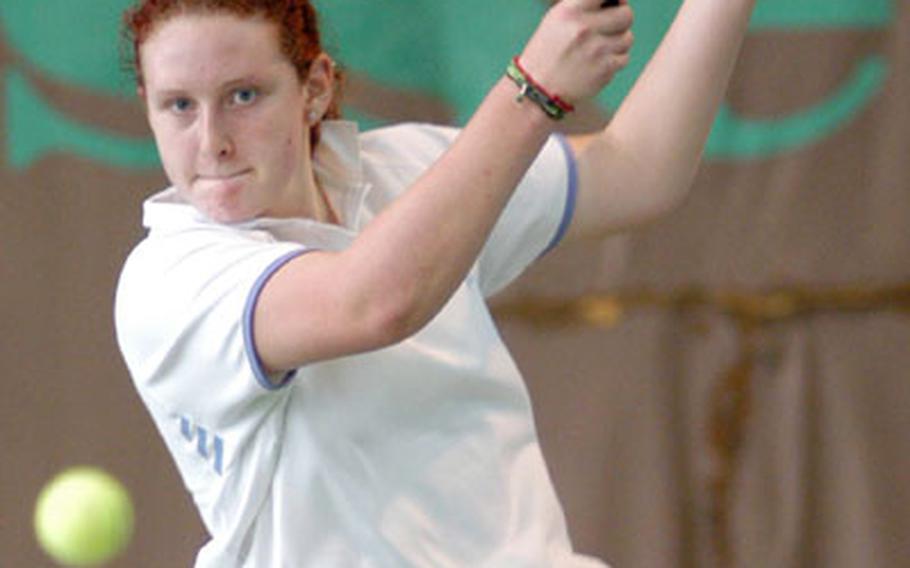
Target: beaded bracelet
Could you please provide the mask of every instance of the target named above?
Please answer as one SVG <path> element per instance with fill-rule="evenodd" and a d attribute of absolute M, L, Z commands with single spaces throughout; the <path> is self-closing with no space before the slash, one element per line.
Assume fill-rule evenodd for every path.
<path fill-rule="evenodd" d="M 559 97 L 551 94 L 539 84 L 523 69 L 516 55 L 511 61 L 506 70 L 507 76 L 516 83 L 520 90 L 516 98 L 519 102 L 527 98 L 539 105 L 548 117 L 557 120 L 563 119 L 567 113 L 574 111 L 574 106 L 564 101 Z"/>

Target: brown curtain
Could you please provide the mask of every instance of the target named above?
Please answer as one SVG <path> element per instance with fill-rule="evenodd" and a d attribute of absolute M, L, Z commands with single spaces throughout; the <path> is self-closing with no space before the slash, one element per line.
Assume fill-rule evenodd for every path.
<path fill-rule="evenodd" d="M 899 17 L 888 31 L 767 32 L 750 36 L 728 97 L 730 106 L 751 117 L 791 114 L 843 82 L 860 59 L 877 52 L 889 63 L 886 88 L 854 119 L 820 142 L 757 160 L 710 160 L 705 164 L 683 209 L 637 233 L 559 250 L 540 263 L 496 302 L 504 333 L 529 381 L 544 445 L 578 548 L 602 555 L 618 566 L 892 567 L 906 565 L 910 553 L 910 299 L 910 10 L 902 3 Z"/>

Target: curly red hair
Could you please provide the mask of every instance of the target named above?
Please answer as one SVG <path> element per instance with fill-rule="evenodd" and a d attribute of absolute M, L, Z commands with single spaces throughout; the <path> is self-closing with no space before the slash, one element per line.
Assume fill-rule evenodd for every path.
<path fill-rule="evenodd" d="M 313 60 L 323 51 L 317 13 L 310 0 L 141 0 L 123 15 L 125 36 L 130 46 L 129 65 L 135 74 L 137 86 L 144 86 L 140 55 L 140 48 L 157 26 L 173 16 L 186 13 L 227 12 L 243 17 L 260 16 L 275 24 L 279 30 L 280 46 L 282 52 L 294 66 L 300 79 L 305 79 Z M 334 119 L 340 117 L 339 90 L 342 77 L 340 71 L 335 69 L 336 95 L 324 117 Z M 317 124 L 312 130 L 312 141 L 314 145 L 318 141 L 319 131 Z"/>

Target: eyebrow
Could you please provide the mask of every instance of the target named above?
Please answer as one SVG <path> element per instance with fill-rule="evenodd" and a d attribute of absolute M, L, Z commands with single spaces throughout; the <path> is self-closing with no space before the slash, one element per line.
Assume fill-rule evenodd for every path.
<path fill-rule="evenodd" d="M 240 86 L 251 84 L 259 84 L 267 82 L 267 79 L 255 74 L 248 74 L 222 83 L 218 88 L 219 91 L 227 91 Z M 151 93 L 157 98 L 169 98 L 187 93 L 189 89 L 177 88 L 162 88 Z"/>

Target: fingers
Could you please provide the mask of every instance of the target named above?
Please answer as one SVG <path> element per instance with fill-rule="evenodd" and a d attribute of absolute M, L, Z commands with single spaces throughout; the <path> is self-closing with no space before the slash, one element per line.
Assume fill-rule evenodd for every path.
<path fill-rule="evenodd" d="M 609 36 L 608 41 L 610 45 L 610 52 L 617 54 L 628 54 L 631 50 L 634 43 L 634 34 L 631 29 L 624 33 L 617 35 L 613 35 Z"/>
<path fill-rule="evenodd" d="M 590 43 L 595 60 L 599 62 L 591 67 L 597 73 L 605 84 L 618 72 L 628 66 L 630 59 L 630 53 L 634 43 L 634 35 L 632 29 L 633 19 L 633 12 L 626 4 L 614 8 L 600 9 L 590 14 L 588 24 L 599 39 Z"/>
<path fill-rule="evenodd" d="M 634 22 L 634 14 L 632 9 L 626 4 L 614 8 L 604 9 L 598 9 L 590 12 L 589 16 L 594 27 L 602 34 L 607 35 L 621 34 L 631 29 Z"/>
<path fill-rule="evenodd" d="M 632 33 L 633 13 L 626 0 L 621 0 L 618 7 L 601 8 L 602 0 L 560 0 L 550 9 L 520 56 L 527 70 L 541 83 L 566 100 L 577 101 L 597 94 L 612 78 L 616 72 L 628 65 L 631 46 L 634 40 Z"/>
<path fill-rule="evenodd" d="M 632 27 L 634 20 L 634 14 L 632 9 L 628 4 L 627 0 L 620 0 L 620 6 L 605 8 L 600 7 L 603 0 L 564 0 L 558 3 L 558 8 L 563 11 L 567 19 L 574 20 L 585 29 L 604 35 L 623 34 Z"/>
<path fill-rule="evenodd" d="M 575 6 L 586 11 L 602 9 L 613 3 L 603 0 L 562 0 L 562 4 Z M 626 3 L 627 0 L 620 0 L 619 3 Z"/>
<path fill-rule="evenodd" d="M 580 42 L 588 44 L 589 49 L 599 57 L 609 59 L 609 66 L 614 73 L 628 64 L 628 55 L 634 43 L 634 35 L 632 29 L 634 21 L 634 15 L 632 9 L 627 5 L 626 0 L 622 0 L 622 5 L 614 8 L 605 9 L 597 8 L 584 12 L 578 16 L 579 31 L 578 36 Z"/>
<path fill-rule="evenodd" d="M 616 34 L 621 34 L 631 29 L 634 22 L 634 14 L 632 9 L 627 5 L 622 5 L 615 8 L 596 13 L 592 17 L 596 19 L 602 32 L 609 35 Z"/>

